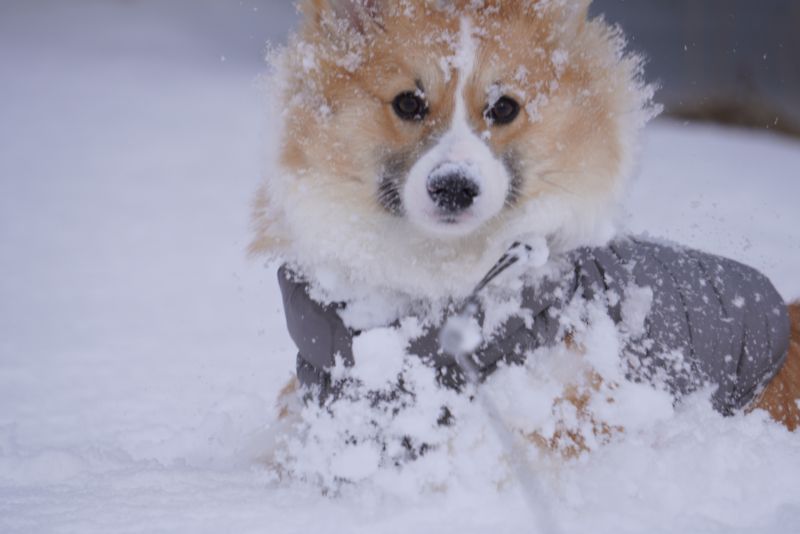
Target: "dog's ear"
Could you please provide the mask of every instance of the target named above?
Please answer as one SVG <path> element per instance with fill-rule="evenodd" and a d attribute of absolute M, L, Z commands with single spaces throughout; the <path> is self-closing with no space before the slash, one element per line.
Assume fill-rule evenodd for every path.
<path fill-rule="evenodd" d="M 592 0 L 573 0 L 565 2 L 552 2 L 554 11 L 552 14 L 558 24 L 558 27 L 562 28 L 561 34 L 562 38 L 571 39 L 578 35 L 582 30 L 588 18 L 588 12 Z"/>
<path fill-rule="evenodd" d="M 572 39 L 581 32 L 588 17 L 589 6 L 593 0 L 528 0 L 524 2 L 507 4 L 499 0 L 500 9 L 506 8 L 512 14 L 532 16 L 536 20 L 546 22 L 549 27 L 555 30 L 553 37 L 564 40 Z"/>
<path fill-rule="evenodd" d="M 317 31 L 321 30 L 329 34 L 338 34 L 347 29 L 363 35 L 381 26 L 380 22 L 381 0 L 306 0 L 299 5 L 301 11 L 306 19 Z"/>

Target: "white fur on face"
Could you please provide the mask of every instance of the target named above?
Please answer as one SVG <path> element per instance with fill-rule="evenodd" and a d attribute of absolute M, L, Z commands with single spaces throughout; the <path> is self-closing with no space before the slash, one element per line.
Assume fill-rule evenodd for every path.
<path fill-rule="evenodd" d="M 455 108 L 450 128 L 433 147 L 418 160 L 411 169 L 402 191 L 402 198 L 407 218 L 425 233 L 435 236 L 463 236 L 473 232 L 500 213 L 505 204 L 511 184 L 511 177 L 503 162 L 496 157 L 488 146 L 469 125 L 465 97 L 465 87 L 474 69 L 477 46 L 471 21 L 465 17 L 461 22 L 459 44 L 453 62 L 458 72 L 459 82 L 455 97 Z M 455 215 L 443 212 L 434 202 L 428 192 L 428 181 L 433 174 L 441 174 L 446 171 L 461 174 L 474 182 L 480 190 L 470 207 Z"/>

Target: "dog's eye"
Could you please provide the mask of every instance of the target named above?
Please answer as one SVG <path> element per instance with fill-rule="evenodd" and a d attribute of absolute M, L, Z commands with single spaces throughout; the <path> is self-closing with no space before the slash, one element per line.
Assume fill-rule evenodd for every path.
<path fill-rule="evenodd" d="M 424 118 L 428 111 L 426 102 L 420 97 L 418 93 L 412 92 L 405 92 L 398 95 L 393 102 L 393 108 L 396 114 L 402 119 L 408 121 L 418 121 Z"/>
<path fill-rule="evenodd" d="M 513 122 L 519 114 L 520 108 L 519 104 L 513 99 L 507 96 L 503 96 L 495 102 L 493 106 L 486 111 L 485 115 L 487 119 L 496 124 L 504 125 Z"/>

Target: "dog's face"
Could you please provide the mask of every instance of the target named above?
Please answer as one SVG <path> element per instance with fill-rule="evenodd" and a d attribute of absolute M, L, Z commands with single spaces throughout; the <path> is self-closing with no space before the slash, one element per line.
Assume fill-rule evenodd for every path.
<path fill-rule="evenodd" d="M 549 0 L 451 0 L 310 0 L 301 5 L 306 19 L 304 30 L 284 55 L 286 94 L 281 162 L 292 178 L 282 187 L 270 187 L 272 210 L 268 218 L 281 219 L 287 236 L 272 236 L 295 242 L 304 238 L 290 228 L 320 218 L 318 240 L 338 239 L 325 231 L 345 233 L 363 250 L 385 259 L 390 247 L 414 266 L 427 263 L 421 255 L 434 254 L 431 266 L 460 259 L 485 269 L 476 250 L 505 246 L 501 241 L 523 231 L 572 244 L 571 235 L 591 235 L 599 212 L 606 213 L 628 164 L 632 131 L 638 128 L 648 96 L 638 81 L 638 60 L 622 56 L 618 37 L 602 22 L 585 20 L 588 2 Z M 316 211 L 300 222 L 295 209 Z M 389 241 L 382 253 L 380 242 L 370 235 Z"/>

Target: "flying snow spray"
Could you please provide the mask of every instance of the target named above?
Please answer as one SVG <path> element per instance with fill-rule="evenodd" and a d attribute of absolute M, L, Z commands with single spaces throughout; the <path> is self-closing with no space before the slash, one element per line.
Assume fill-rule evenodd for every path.
<path fill-rule="evenodd" d="M 535 238 L 524 242 L 515 242 L 482 279 L 456 313 L 448 318 L 441 332 L 439 342 L 443 352 L 451 356 L 468 383 L 474 387 L 476 397 L 484 409 L 492 427 L 512 465 L 512 472 L 517 478 L 526 501 L 533 513 L 540 533 L 549 534 L 558 534 L 560 531 L 550 510 L 546 504 L 547 498 L 539 480 L 526 460 L 526 444 L 505 425 L 502 415 L 484 388 L 480 388 L 480 372 L 474 353 L 483 341 L 480 325 L 477 318 L 479 307 L 479 294 L 487 285 L 502 275 L 529 267 L 540 267 L 546 263 L 549 257 L 549 251 L 546 241 L 541 238 Z"/>

